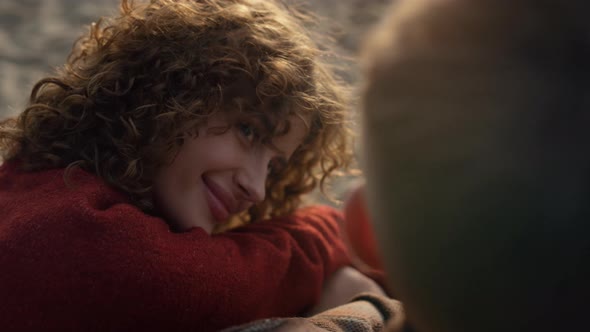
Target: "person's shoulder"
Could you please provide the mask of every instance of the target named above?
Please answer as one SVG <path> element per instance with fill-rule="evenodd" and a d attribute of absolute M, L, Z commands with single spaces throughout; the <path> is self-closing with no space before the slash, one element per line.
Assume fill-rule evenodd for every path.
<path fill-rule="evenodd" d="M 3 163 L 0 167 L 0 191 L 7 194 L 14 199 L 21 198 L 27 201 L 51 201 L 55 204 L 61 201 L 67 201 L 71 203 L 79 197 L 91 197 L 110 196 L 116 200 L 124 200 L 123 195 L 119 194 L 98 177 L 93 174 L 78 168 L 67 169 L 62 167 L 44 169 L 40 170 L 29 170 L 25 169 L 17 162 L 12 161 Z"/>
<path fill-rule="evenodd" d="M 11 224 L 15 227 L 36 225 L 42 228 L 58 229 L 71 227 L 76 228 L 88 227 L 89 224 L 111 219 L 141 219 L 148 216 L 130 203 L 130 199 L 123 193 L 116 190 L 92 173 L 76 168 L 68 170 L 64 168 L 57 168 L 34 171 L 23 170 L 16 162 L 8 162 L 0 166 L 0 207 L 3 212 L 3 222 Z M 123 206 L 124 213 L 111 212 L 116 206 L 120 211 Z"/>
<path fill-rule="evenodd" d="M 55 169 L 32 172 L 22 171 L 3 164 L 0 174 L 0 209 L 2 216 L 0 223 L 0 235 L 15 243 L 14 248 L 25 246 L 36 239 L 43 238 L 47 249 L 61 246 L 65 239 L 74 248 L 72 241 L 87 249 L 91 247 L 104 247 L 104 252 L 118 247 L 113 245 L 114 242 L 125 243 L 143 249 L 156 239 L 169 238 L 170 230 L 164 220 L 146 213 L 132 203 L 126 194 L 114 189 L 95 175 L 79 169 L 74 169 L 66 176 L 66 169 Z M 99 244 L 97 239 L 102 239 L 107 242 Z"/>
<path fill-rule="evenodd" d="M 63 178 L 63 169 L 50 169 L 34 171 L 24 169 L 18 161 L 9 161 L 3 163 L 0 167 L 0 190 L 2 201 L 13 201 L 30 202 L 44 196 L 51 197 L 60 187 L 59 181 Z"/>

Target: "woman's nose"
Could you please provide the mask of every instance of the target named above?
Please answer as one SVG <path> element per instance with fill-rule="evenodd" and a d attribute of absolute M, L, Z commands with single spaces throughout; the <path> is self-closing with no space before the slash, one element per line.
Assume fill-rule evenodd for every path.
<path fill-rule="evenodd" d="M 241 193 L 244 197 L 243 198 L 254 203 L 257 203 L 263 201 L 265 197 L 266 185 L 266 181 L 268 173 L 268 163 L 264 160 L 256 158 L 251 158 L 255 160 L 245 161 L 245 162 L 237 174 L 237 184 Z"/>

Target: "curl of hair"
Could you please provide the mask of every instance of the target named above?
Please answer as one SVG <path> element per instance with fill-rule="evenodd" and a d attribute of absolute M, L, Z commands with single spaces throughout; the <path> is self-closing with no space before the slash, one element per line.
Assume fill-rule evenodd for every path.
<path fill-rule="evenodd" d="M 33 88 L 28 106 L 17 118 L 0 121 L 0 151 L 5 160 L 18 160 L 25 170 L 80 167 L 95 174 L 114 187 L 129 194 L 135 204 L 148 213 L 156 213 L 152 199 L 152 182 L 159 169 L 171 160 L 182 144 L 184 135 L 204 124 L 216 111 L 263 117 L 269 128 L 278 128 L 290 113 L 310 120 L 309 134 L 283 171 L 268 176 L 266 200 L 250 209 L 248 219 L 252 220 L 289 213 L 300 204 L 302 195 L 321 185 L 339 169 L 346 169 L 352 160 L 343 84 L 337 80 L 330 67 L 320 60 L 327 52 L 319 48 L 302 24 L 312 22 L 310 16 L 267 0 L 155 0 L 142 4 L 122 0 L 119 16 L 92 23 L 87 33 L 76 41 L 66 62 L 53 77 L 42 78 Z M 271 131 L 269 135 L 282 134 Z"/>

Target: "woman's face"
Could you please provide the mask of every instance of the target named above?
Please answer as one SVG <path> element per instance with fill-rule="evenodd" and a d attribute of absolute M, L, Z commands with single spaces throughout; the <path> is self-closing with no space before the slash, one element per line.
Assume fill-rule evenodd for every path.
<path fill-rule="evenodd" d="M 211 116 L 206 125 L 199 129 L 197 136 L 187 136 L 173 161 L 159 170 L 154 181 L 154 196 L 156 205 L 172 228 L 178 231 L 185 231 L 194 227 L 200 227 L 210 234 L 216 225 L 227 221 L 230 216 L 246 210 L 254 204 L 263 201 L 265 197 L 265 184 L 270 168 L 284 165 L 304 139 L 308 131 L 303 120 L 296 116 L 290 116 L 291 129 L 286 135 L 274 138 L 271 144 L 263 144 L 256 140 L 257 136 L 255 127 L 245 121 L 231 126 L 222 113 Z M 220 133 L 220 130 L 229 126 L 229 130 Z"/>

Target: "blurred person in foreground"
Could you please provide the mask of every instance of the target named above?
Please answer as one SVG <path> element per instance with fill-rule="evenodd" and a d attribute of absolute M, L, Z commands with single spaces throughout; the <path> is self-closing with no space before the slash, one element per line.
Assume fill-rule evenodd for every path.
<path fill-rule="evenodd" d="M 502 2 L 487 0 L 408 0 L 397 2 L 364 47 L 363 60 L 366 82 L 363 96 L 365 170 L 367 178 L 366 192 L 371 218 L 391 288 L 405 307 L 405 314 L 397 302 L 362 298 L 304 321 L 293 320 L 274 330 L 330 330 L 329 325 L 336 320 L 341 331 L 357 331 L 351 322 L 365 319 L 365 330 L 436 332 L 479 331 L 568 331 L 589 329 L 586 314 L 590 275 L 587 267 L 590 250 L 590 153 L 590 111 L 588 95 L 590 84 L 590 24 L 585 0 L 564 2 L 521 0 Z M 374 306 L 373 319 L 388 320 L 387 325 L 371 324 L 366 306 L 369 302 Z M 353 309 L 363 303 L 365 309 Z"/>
<path fill-rule="evenodd" d="M 584 324 L 588 284 L 590 193 L 590 103 L 590 22 L 587 17 L 589 6 L 584 0 L 563 2 L 519 0 L 509 2 L 453 0 L 445 1 L 411 0 L 400 2 L 371 38 L 365 49 L 366 90 L 363 97 L 366 167 L 369 205 L 392 288 L 405 306 L 409 322 L 419 332 L 476 331 L 565 331 Z"/>

